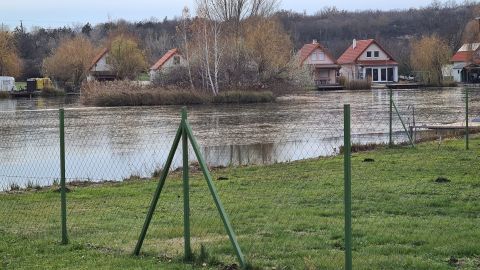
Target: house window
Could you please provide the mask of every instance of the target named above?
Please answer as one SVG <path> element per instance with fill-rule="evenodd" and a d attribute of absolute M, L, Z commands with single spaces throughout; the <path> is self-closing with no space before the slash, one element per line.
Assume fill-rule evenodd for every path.
<path fill-rule="evenodd" d="M 325 54 L 322 52 L 318 52 L 317 54 L 318 60 L 322 61 L 325 60 Z"/>
<path fill-rule="evenodd" d="M 388 81 L 394 81 L 394 69 L 392 68 L 388 68 L 387 71 L 387 77 Z"/>
<path fill-rule="evenodd" d="M 381 71 L 381 81 L 386 81 L 387 79 L 387 70 L 386 68 L 382 68 Z"/>
<path fill-rule="evenodd" d="M 373 69 L 373 81 L 378 81 L 379 77 L 378 79 L 378 69 L 374 68 L 376 69 Z"/>
<path fill-rule="evenodd" d="M 371 51 L 367 51 L 367 58 L 371 58 L 372 56 L 372 52 Z"/>
<path fill-rule="evenodd" d="M 173 58 L 174 62 L 174 65 L 179 65 L 180 63 L 180 56 L 174 56 L 174 60 Z"/>
<path fill-rule="evenodd" d="M 325 56 L 324 52 L 314 52 L 312 55 L 312 60 L 315 61 L 323 61 L 325 60 Z"/>
<path fill-rule="evenodd" d="M 366 68 L 366 76 L 365 74 L 366 79 L 367 79 L 371 80 L 372 78 L 372 68 Z"/>
<path fill-rule="evenodd" d="M 377 58 L 379 57 L 379 51 L 374 51 L 374 57 Z"/>

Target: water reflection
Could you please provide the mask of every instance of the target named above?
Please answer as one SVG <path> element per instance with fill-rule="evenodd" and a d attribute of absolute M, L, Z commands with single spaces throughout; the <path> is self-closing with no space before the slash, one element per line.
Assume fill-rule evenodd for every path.
<path fill-rule="evenodd" d="M 72 180 L 120 180 L 132 175 L 149 176 L 164 163 L 180 120 L 180 106 L 101 108 L 81 108 L 77 97 L 47 98 L 9 100 L 0 100 L 0 162 L 0 187 L 13 182 L 25 185 L 28 181 L 49 185 L 59 174 L 59 158 L 58 112 L 54 109 L 65 106 L 66 139 L 67 179 Z M 384 90 L 363 91 L 316 92 L 297 96 L 284 97 L 272 104 L 189 106 L 189 121 L 209 165 L 218 166 L 257 164 L 269 164 L 337 154 L 343 142 L 343 103 L 352 103 L 352 139 L 354 143 L 388 143 L 388 92 Z M 460 88 L 437 90 L 404 90 L 394 92 L 395 102 L 407 126 L 412 123 L 411 105 L 415 106 L 415 120 L 417 124 L 455 123 L 464 119 L 464 90 Z M 400 121 L 394 118 L 394 138 L 397 142 L 407 140 Z M 480 91 L 471 92 L 472 99 L 478 101 L 471 104 L 473 112 L 480 112 Z M 181 166 L 180 151 L 175 157 L 173 167 Z M 190 148 L 190 158 L 195 156 Z M 36 109 L 53 109 L 40 111 Z"/>

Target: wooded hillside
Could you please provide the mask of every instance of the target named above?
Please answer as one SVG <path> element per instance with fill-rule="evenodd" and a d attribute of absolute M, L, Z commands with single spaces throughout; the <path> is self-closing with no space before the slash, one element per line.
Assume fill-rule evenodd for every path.
<path fill-rule="evenodd" d="M 280 11 L 275 14 L 290 35 L 295 49 L 298 50 L 304 44 L 316 39 L 323 44 L 337 57 L 351 44 L 353 38 L 360 39 L 375 38 L 393 55 L 400 64 L 400 73 L 405 74 L 411 72 L 410 59 L 410 44 L 413 39 L 436 33 L 439 37 L 446 40 L 452 51 L 458 49 L 463 41 L 465 25 L 480 14 L 480 7 L 477 1 L 466 1 L 461 4 L 456 4 L 453 0 L 443 4 L 435 0 L 431 5 L 424 8 L 418 9 L 383 11 L 361 11 L 351 12 L 338 9 L 334 7 L 325 8 L 312 15 L 308 15 L 287 11 Z M 132 22 L 120 21 L 104 23 L 93 26 L 89 24 L 77 27 L 65 27 L 54 29 L 34 28 L 28 31 L 21 25 L 12 30 L 16 43 L 18 54 L 23 60 L 23 74 L 20 79 L 41 76 L 43 59 L 49 55 L 59 44 L 61 39 L 80 35 L 84 35 L 90 39 L 95 46 L 100 47 L 114 34 L 120 31 L 134 33 L 140 42 L 141 47 L 146 53 L 148 62 L 152 63 L 172 47 L 181 47 L 181 38 L 178 33 L 178 27 L 181 23 L 181 19 L 163 20 L 151 19 L 139 22 Z"/>

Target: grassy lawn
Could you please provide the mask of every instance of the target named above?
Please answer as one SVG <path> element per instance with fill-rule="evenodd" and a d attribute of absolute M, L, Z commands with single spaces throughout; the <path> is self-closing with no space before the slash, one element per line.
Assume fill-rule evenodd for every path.
<path fill-rule="evenodd" d="M 16 82 L 18 81 L 15 82 L 16 88 L 17 90 L 26 89 L 27 85 L 27 83 L 25 82 Z"/>
<path fill-rule="evenodd" d="M 137 77 L 137 81 L 150 81 L 150 75 L 147 73 L 140 73 Z"/>
<path fill-rule="evenodd" d="M 156 181 L 131 181 L 84 187 L 71 187 L 72 191 L 68 194 L 68 221 L 70 244 L 64 246 L 60 245 L 59 193 L 50 190 L 0 195 L 0 268 L 10 269 L 230 269 L 220 266 L 235 263 L 235 258 L 204 181 L 199 173 L 193 173 L 191 182 L 192 242 L 197 261 L 195 266 L 182 264 L 182 220 L 183 216 L 181 176 L 175 172 L 167 182 L 142 250 L 142 256 L 137 258 L 131 255 L 142 226 L 151 197 L 156 185 Z M 417 148 L 385 149 L 353 154 L 353 264 L 355 269 L 478 269 L 480 264 L 480 139 L 476 138 L 471 141 L 472 150 L 465 151 L 462 140 L 444 141 L 440 146 L 435 142 L 420 144 Z M 343 243 L 343 166 L 341 157 L 272 165 L 221 169 L 213 172 L 216 184 L 246 257 L 256 269 L 342 269 L 344 260 Z M 452 182 L 439 183 L 435 181 L 440 175 Z M 375 162 L 363 162 L 369 157 Z M 200 252 L 202 244 L 207 252 Z"/>

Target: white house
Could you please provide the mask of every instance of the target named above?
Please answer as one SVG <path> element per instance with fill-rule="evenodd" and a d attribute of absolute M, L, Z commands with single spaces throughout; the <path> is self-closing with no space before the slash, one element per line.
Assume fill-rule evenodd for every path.
<path fill-rule="evenodd" d="M 165 54 L 151 67 L 149 73 L 151 82 L 152 80 L 153 82 L 160 72 L 167 72 L 173 68 L 176 67 L 182 66 L 186 66 L 186 62 L 185 58 L 181 55 L 180 51 L 176 48 L 170 50 Z"/>
<path fill-rule="evenodd" d="M 395 60 L 382 46 L 372 39 L 366 40 L 353 40 L 353 44 L 347 48 L 347 49 L 336 62 L 341 65 L 340 74 L 350 80 L 358 80 L 370 78 L 372 82 L 379 83 L 398 82 L 398 64 Z"/>
<path fill-rule="evenodd" d="M 455 53 L 451 59 L 453 66 L 451 71 L 451 75 L 456 82 L 471 83 L 476 83 L 480 82 L 480 43 L 468 43 L 470 44 L 465 44 Z"/>
<path fill-rule="evenodd" d="M 12 91 L 16 90 L 15 81 L 14 77 L 4 76 L 0 76 L 0 91 Z"/>
<path fill-rule="evenodd" d="M 89 70 L 89 75 L 87 78 L 88 81 L 95 80 L 103 81 L 114 80 L 116 79 L 116 76 L 112 68 L 108 63 L 108 57 L 109 49 L 105 48 L 100 52 L 100 53 L 95 56 L 94 60 L 93 60 Z"/>
<path fill-rule="evenodd" d="M 337 77 L 340 67 L 334 57 L 319 43 L 314 39 L 313 42 L 309 44 L 305 44 L 299 52 L 300 62 L 301 65 L 307 65 L 311 67 L 313 71 L 314 75 L 315 84 L 319 87 L 323 85 L 333 85 L 337 84 Z"/>

